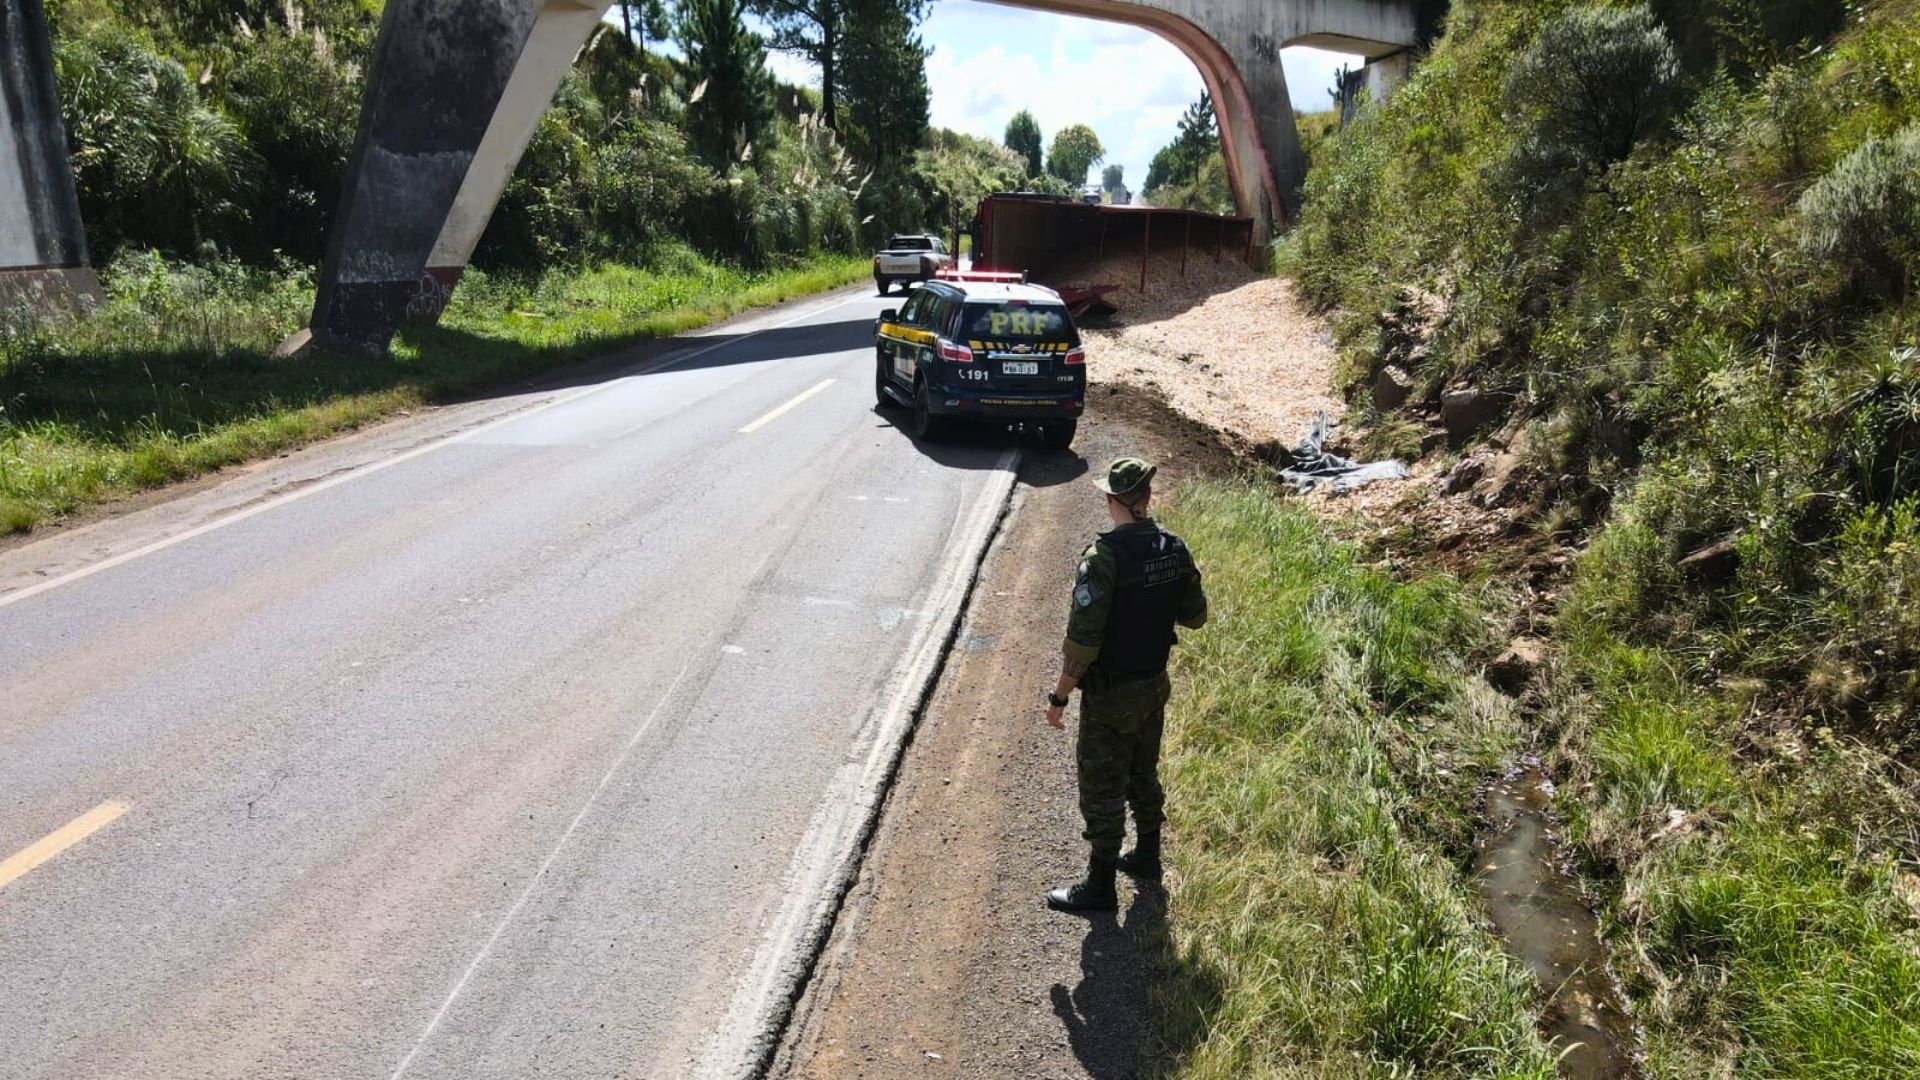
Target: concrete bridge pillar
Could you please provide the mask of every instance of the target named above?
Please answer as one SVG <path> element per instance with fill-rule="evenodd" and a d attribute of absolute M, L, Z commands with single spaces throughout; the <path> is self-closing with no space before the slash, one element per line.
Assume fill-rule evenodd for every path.
<path fill-rule="evenodd" d="M 403 320 L 437 319 L 550 100 L 607 5 L 597 0 L 388 0 L 368 76 L 360 125 L 321 271 L 310 329 L 314 344 L 333 351 L 382 352 Z"/>
<path fill-rule="evenodd" d="M 25 302 L 37 309 L 87 310 L 101 298 L 98 280 L 88 264 L 84 235 L 61 115 L 42 0 L 0 0 L 0 309 Z"/>

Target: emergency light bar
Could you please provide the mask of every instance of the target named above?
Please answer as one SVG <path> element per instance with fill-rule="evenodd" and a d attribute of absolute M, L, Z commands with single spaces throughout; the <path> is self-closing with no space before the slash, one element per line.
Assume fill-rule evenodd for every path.
<path fill-rule="evenodd" d="M 990 271 L 982 270 L 960 270 L 949 267 L 937 271 L 936 279 L 947 281 L 1014 284 L 1027 284 L 1027 274 L 1023 272 Z"/>

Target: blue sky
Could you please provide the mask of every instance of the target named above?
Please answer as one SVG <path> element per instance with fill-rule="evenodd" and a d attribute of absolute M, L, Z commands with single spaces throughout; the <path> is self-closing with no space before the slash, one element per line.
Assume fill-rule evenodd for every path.
<path fill-rule="evenodd" d="M 1011 116 L 1023 107 L 1034 113 L 1048 141 L 1061 128 L 1078 122 L 1092 126 L 1107 151 L 1107 163 L 1122 163 L 1129 186 L 1138 190 L 1154 153 L 1173 138 L 1180 115 L 1205 89 L 1196 68 L 1173 45 L 1147 31 L 1127 26 L 968 0 L 936 0 L 921 33 L 932 52 L 928 62 L 933 124 L 999 141 Z M 1308 48 L 1291 48 L 1282 53 L 1290 92 L 1295 108 L 1325 109 L 1336 69 L 1360 58 Z M 818 86 L 818 72 L 802 56 L 774 53 L 770 66 L 786 81 Z"/>

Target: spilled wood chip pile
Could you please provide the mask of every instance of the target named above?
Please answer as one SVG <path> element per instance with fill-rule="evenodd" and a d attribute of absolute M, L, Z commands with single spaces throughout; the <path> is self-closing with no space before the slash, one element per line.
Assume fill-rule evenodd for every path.
<path fill-rule="evenodd" d="M 1117 285 L 1109 297 L 1120 311 L 1102 327 L 1083 327 L 1089 353 L 1089 375 L 1096 384 L 1123 383 L 1159 395 L 1176 411 L 1216 431 L 1242 451 L 1291 446 L 1303 435 L 1319 408 L 1338 421 L 1345 406 L 1329 394 L 1335 358 L 1331 336 L 1300 299 L 1290 282 L 1256 273 L 1243 263 L 1240 251 L 1226 251 L 1217 263 L 1205 247 L 1191 249 L 1183 277 L 1179 251 L 1157 253 L 1149 259 L 1146 289 L 1140 289 L 1140 255 L 1115 254 L 1058 271 L 1052 276 L 1059 284 Z"/>

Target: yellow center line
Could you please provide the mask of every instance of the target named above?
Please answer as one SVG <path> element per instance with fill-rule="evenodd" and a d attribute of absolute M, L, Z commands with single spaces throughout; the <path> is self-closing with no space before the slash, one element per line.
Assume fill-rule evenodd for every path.
<path fill-rule="evenodd" d="M 823 391 L 837 380 L 831 377 L 824 380 L 738 430 L 739 434 L 750 434 Z"/>
<path fill-rule="evenodd" d="M 130 808 L 130 803 L 107 800 L 0 863 L 0 889 L 4 887 L 114 821 Z"/>

